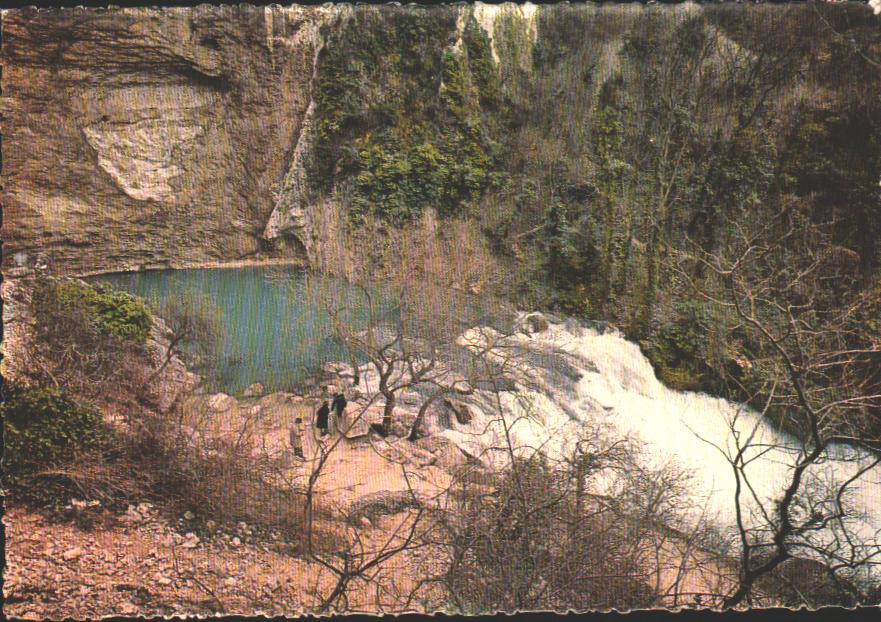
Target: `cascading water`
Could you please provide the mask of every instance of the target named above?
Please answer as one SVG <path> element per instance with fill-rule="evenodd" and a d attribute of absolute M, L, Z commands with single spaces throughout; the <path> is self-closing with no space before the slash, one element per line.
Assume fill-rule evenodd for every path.
<path fill-rule="evenodd" d="M 762 506 L 773 512 L 773 500 L 780 498 L 799 456 L 797 439 L 772 428 L 758 413 L 742 405 L 698 393 L 676 391 L 666 387 L 656 378 L 653 368 L 637 346 L 616 332 L 583 328 L 571 321 L 550 323 L 547 329 L 533 334 L 522 333 L 503 338 L 491 329 L 473 329 L 462 336 L 460 345 L 485 344 L 487 339 L 502 339 L 505 351 L 518 350 L 523 361 L 514 375 L 533 378 L 528 388 L 518 381 L 517 391 L 502 391 L 499 396 L 512 443 L 522 454 L 539 447 L 550 457 L 562 458 L 570 454 L 584 424 L 606 426 L 615 435 L 632 437 L 642 442 L 641 454 L 651 468 L 671 464 L 687 469 L 693 476 L 694 516 L 705 508 L 709 518 L 721 527 L 731 529 L 735 524 L 735 478 L 728 458 L 737 452 L 737 438 L 749 447 L 743 455 L 748 464 L 744 470 Z M 850 485 L 845 500 L 850 517 L 849 529 L 868 547 L 881 547 L 881 466 L 875 466 Z M 505 437 L 489 394 L 479 392 L 473 403 L 478 411 L 472 424 L 441 432 L 471 454 L 484 455 L 487 460 L 504 460 L 505 451 L 486 451 L 488 447 L 504 447 Z M 816 464 L 808 468 L 802 490 L 818 491 L 846 481 L 871 462 L 874 457 L 846 446 L 835 446 Z M 749 527 L 762 525 L 761 509 L 748 492 L 744 493 L 745 522 Z"/>

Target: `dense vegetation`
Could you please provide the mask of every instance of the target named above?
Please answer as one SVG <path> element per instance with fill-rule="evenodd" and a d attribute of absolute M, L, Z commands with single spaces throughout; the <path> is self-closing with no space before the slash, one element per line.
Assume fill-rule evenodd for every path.
<path fill-rule="evenodd" d="M 132 362 L 142 356 L 152 324 L 152 317 L 142 301 L 125 293 L 100 286 L 93 286 L 80 280 L 42 277 L 35 281 L 30 300 L 31 314 L 41 320 L 34 325 L 34 344 L 29 350 L 29 359 L 25 364 L 27 373 L 37 385 L 63 388 L 72 394 L 100 401 L 132 382 L 130 366 L 119 362 Z"/>
<path fill-rule="evenodd" d="M 294 501 L 299 491 L 289 486 L 274 488 L 265 484 L 265 471 L 256 469 L 250 452 L 253 429 L 248 421 L 240 423 L 236 440 L 195 440 L 188 431 L 205 427 L 204 409 L 184 407 L 185 400 L 200 386 L 174 370 L 175 356 L 212 356 L 216 334 L 212 316 L 199 313 L 183 300 L 159 308 L 166 321 L 159 340 L 148 339 L 154 322 L 143 301 L 105 285 L 94 286 L 81 280 L 37 275 L 28 282 L 27 317 L 35 319 L 13 373 L 14 384 L 3 383 L 0 410 L 5 423 L 4 483 L 13 499 L 80 520 L 83 526 L 92 526 L 105 510 L 124 509 L 127 504 L 149 499 L 177 509 L 192 509 L 222 525 L 241 521 L 298 532 L 302 516 Z M 90 501 L 85 512 L 75 509 L 72 499 Z"/>
<path fill-rule="evenodd" d="M 820 297 L 831 307 L 842 305 L 877 280 L 881 221 L 878 180 L 881 169 L 881 105 L 877 97 L 881 40 L 878 19 L 862 6 L 767 6 L 746 12 L 725 5 L 676 10 L 558 6 L 539 11 L 532 25 L 515 13 L 501 14 L 488 34 L 467 11 L 457 24 L 455 10 L 362 9 L 335 31 L 320 65 L 317 87 L 318 138 L 312 177 L 316 194 L 335 195 L 355 224 L 367 212 L 395 225 L 413 219 L 429 206 L 442 216 L 470 216 L 505 267 L 504 290 L 519 304 L 612 321 L 641 344 L 668 385 L 754 399 L 763 378 L 752 379 L 741 362 L 759 351 L 746 334 L 738 344 L 726 344 L 730 322 L 724 310 L 706 306 L 680 277 L 684 264 L 691 275 L 708 279 L 704 269 L 686 261 L 696 253 L 725 254 L 741 233 L 753 231 L 785 211 L 824 247 L 792 249 L 807 256 L 835 246 L 847 265 L 857 262 L 856 282 Z"/>
<path fill-rule="evenodd" d="M 142 345 L 148 336 L 152 323 L 151 316 L 142 301 L 124 292 L 116 291 L 102 285 L 93 286 L 80 281 L 70 280 L 45 280 L 34 292 L 34 302 L 43 316 L 54 321 L 41 322 L 41 330 L 63 332 L 71 322 L 77 324 L 76 334 L 87 332 L 96 332 L 113 339 Z"/>
<path fill-rule="evenodd" d="M 330 40 L 316 83 L 317 129 L 318 138 L 312 175 L 316 187 L 325 190 L 346 182 L 352 185 L 350 213 L 353 218 L 375 211 L 396 225 L 413 219 L 427 205 L 440 207 L 445 214 L 455 214 L 479 197 L 493 182 L 497 145 L 491 138 L 492 119 L 482 111 L 498 104 L 498 80 L 492 66 L 488 39 L 473 21 L 466 26 L 465 47 L 459 50 L 443 46 L 455 28 L 456 13 L 450 8 L 400 10 L 367 8 L 355 12 L 348 24 Z"/>
<path fill-rule="evenodd" d="M 35 503 L 56 506 L 83 492 L 83 460 L 88 465 L 102 464 L 113 446 L 113 434 L 101 414 L 101 407 L 116 400 L 129 405 L 133 403 L 133 390 L 139 379 L 133 371 L 143 354 L 153 320 L 142 301 L 127 294 L 104 287 L 94 287 L 80 280 L 40 276 L 35 280 L 30 295 L 30 315 L 40 320 L 33 325 L 33 333 L 23 371 L 14 384 L 4 383 L 1 410 L 5 426 L 3 463 L 6 484 L 16 497 Z"/>
<path fill-rule="evenodd" d="M 4 423 L 4 452 L 3 465 L 5 486 L 13 491 L 17 497 L 40 503 L 47 502 L 59 503 L 65 500 L 58 487 L 70 483 L 61 478 L 52 478 L 52 469 L 75 460 L 78 454 L 100 452 L 106 438 L 103 421 L 99 413 L 92 407 L 72 401 L 58 389 L 42 388 L 29 388 L 8 385 L 3 388 L 4 395 L 0 408 Z M 39 485 L 32 484 L 35 477 L 42 477 L 44 481 Z"/>
<path fill-rule="evenodd" d="M 421 587 L 458 612 L 658 606 L 666 596 L 647 570 L 677 542 L 728 567 L 738 551 L 736 587 L 708 595 L 727 607 L 750 602 L 752 592 L 779 593 L 786 605 L 878 602 L 879 587 L 848 582 L 875 563 L 875 552 L 847 532 L 847 499 L 858 476 L 824 490 L 802 474 L 815 465 L 832 466 L 823 452 L 839 441 L 881 452 L 881 137 L 881 20 L 863 7 L 813 5 L 655 8 L 562 6 L 541 8 L 533 19 L 506 8 L 490 25 L 468 7 L 358 7 L 327 26 L 314 92 L 316 138 L 308 169 L 314 201 L 343 212 L 348 231 L 329 230 L 366 258 L 367 273 L 400 288 L 400 303 L 420 311 L 413 339 L 404 320 L 390 330 L 395 347 L 377 344 L 373 329 L 350 335 L 334 315 L 338 337 L 375 367 L 384 404 L 382 436 L 404 434 L 418 444 L 430 401 L 471 394 L 436 370 L 436 353 L 467 318 L 447 296 L 453 288 L 505 296 L 515 305 L 611 322 L 640 345 L 666 385 L 746 401 L 798 436 L 790 477 L 780 495 L 760 501 L 745 472 L 752 439 L 731 430 L 738 519 L 747 488 L 756 501 L 755 526 L 736 525 L 739 543 L 703 524 L 686 533 L 684 510 L 695 502 L 687 475 L 671 465 L 652 471 L 624 439 L 606 442 L 598 428 L 574 443 L 572 454 L 554 464 L 538 450 L 529 458 L 517 457 L 503 411 L 502 388 L 517 388 L 501 371 L 518 363 L 484 349 L 465 385 L 492 392 L 505 437 L 508 464 L 493 473 L 473 470 L 476 458 L 465 451 L 443 503 L 411 513 L 382 545 L 375 515 L 323 534 L 315 485 L 340 437 L 300 471 L 266 448 L 264 403 L 230 406 L 181 371 L 180 357 L 192 365 L 217 355 L 217 323 L 178 299 L 156 311 L 166 321 L 152 341 L 153 317 L 138 298 L 77 280 L 33 277 L 16 385 L 2 387 L 1 414 L 5 422 L 4 485 L 16 499 L 57 506 L 79 496 L 110 506 L 150 498 L 199 517 L 200 536 L 240 521 L 286 534 L 292 552 L 330 572 L 336 586 L 319 600 L 318 613 L 350 609 L 347 592 L 356 583 L 374 584 L 377 609 L 384 592 L 410 610 Z M 404 551 L 409 555 L 386 588 L 378 567 Z M 414 421 L 392 417 L 405 396 L 423 401 Z M 379 491 L 369 502 L 392 512 L 400 500 Z M 404 573 L 419 583 L 408 596 L 396 582 Z M 834 536 L 828 546 L 813 536 L 823 529 Z M 471 411 L 448 401 L 458 420 Z M 429 558 L 417 574 L 419 550 Z M 439 465 L 439 454 L 418 466 Z M 523 409 L 540 416 L 541 403 Z"/>

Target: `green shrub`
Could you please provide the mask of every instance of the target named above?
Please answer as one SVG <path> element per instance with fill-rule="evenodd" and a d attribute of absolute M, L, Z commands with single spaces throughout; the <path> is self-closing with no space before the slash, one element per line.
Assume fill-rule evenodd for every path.
<path fill-rule="evenodd" d="M 94 302 L 95 322 L 98 328 L 103 331 L 121 338 L 141 343 L 145 341 L 149 335 L 152 324 L 150 315 L 142 301 L 126 293 L 115 291 L 103 285 L 95 288 L 96 294 Z"/>
<path fill-rule="evenodd" d="M 92 286 L 81 281 L 62 279 L 50 279 L 36 285 L 34 295 L 39 315 L 45 324 L 52 323 L 57 327 L 59 323 L 66 325 L 72 324 L 85 324 L 106 336 L 132 343 L 143 344 L 149 335 L 152 324 L 151 316 L 142 301 L 126 293 L 117 291 L 105 285 Z M 51 330 L 53 326 L 46 326 Z"/>
<path fill-rule="evenodd" d="M 706 348 L 704 333 L 696 320 L 686 315 L 671 323 L 663 325 L 657 332 L 653 339 L 639 341 L 640 345 L 645 355 L 653 365 L 660 381 L 671 388 L 682 391 L 701 391 L 713 394 L 724 392 L 719 373 L 707 363 L 705 352 Z"/>
<path fill-rule="evenodd" d="M 51 388 L 26 388 L 6 385 L 3 391 L 3 400 L 0 409 L 4 422 L 4 448 L 3 465 L 5 485 L 18 493 L 25 499 L 40 501 L 58 500 L 57 489 L 49 485 L 34 485 L 33 476 L 47 470 L 59 467 L 84 452 L 101 451 L 105 438 L 101 416 L 89 406 L 75 402 L 58 390 Z"/>
<path fill-rule="evenodd" d="M 140 373 L 145 367 L 146 343 L 152 324 L 152 319 L 143 302 L 127 294 L 115 291 L 105 286 L 93 286 L 77 279 L 38 278 L 33 285 L 29 312 L 36 321 L 30 346 L 33 362 L 29 369 L 30 380 L 33 385 L 58 387 L 69 394 L 93 399 L 102 404 L 109 395 L 134 397 Z"/>

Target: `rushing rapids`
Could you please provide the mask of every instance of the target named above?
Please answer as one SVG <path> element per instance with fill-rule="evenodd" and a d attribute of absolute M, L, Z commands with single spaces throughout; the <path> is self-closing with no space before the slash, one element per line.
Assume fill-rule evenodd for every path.
<path fill-rule="evenodd" d="M 640 349 L 616 331 L 581 327 L 576 321 L 550 322 L 545 330 L 503 336 L 490 328 L 472 329 L 461 336 L 460 345 L 476 348 L 492 344 L 493 357 L 511 366 L 516 390 L 500 390 L 498 402 L 487 391 L 477 391 L 473 401 L 474 419 L 467 427 L 452 421 L 452 428 L 439 432 L 470 453 L 483 455 L 487 461 L 503 460 L 507 452 L 486 450 L 506 447 L 506 427 L 513 447 L 524 455 L 538 448 L 550 457 L 562 458 L 574 451 L 574 444 L 585 429 L 601 427 L 614 437 L 631 437 L 643 446 L 640 453 L 648 468 L 672 466 L 690 474 L 693 519 L 703 514 L 719 527 L 731 530 L 735 525 L 735 479 L 730 460 L 738 450 L 737 438 L 745 449 L 745 474 L 756 496 L 743 492 L 744 525 L 758 527 L 764 524 L 761 507 L 773 517 L 774 500 L 780 499 L 799 457 L 798 440 L 772 426 L 751 408 L 701 393 L 681 392 L 664 387 Z M 875 466 L 849 484 L 841 502 L 849 516 L 847 531 L 857 536 L 864 551 L 881 547 L 881 467 Z M 826 499 L 813 509 L 834 512 L 832 491 L 871 464 L 874 457 L 846 446 L 833 446 L 821 460 L 807 469 L 803 490 L 815 500 Z M 841 536 L 835 523 L 815 536 L 822 542 Z M 501 404 L 507 425 L 501 425 L 497 403 Z M 803 510 L 797 498 L 794 514 Z"/>
<path fill-rule="evenodd" d="M 457 337 L 459 351 L 492 345 L 490 357 L 506 369 L 497 394 L 484 379 L 469 400 L 474 419 L 468 424 L 439 425 L 436 418 L 428 417 L 429 433 L 444 435 L 466 451 L 490 463 L 506 460 L 505 426 L 499 425 L 499 403 L 505 415 L 512 444 L 521 455 L 539 449 L 553 459 L 570 456 L 579 437 L 601 428 L 610 439 L 631 437 L 644 447 L 640 453 L 649 468 L 668 466 L 689 472 L 694 511 L 730 528 L 735 522 L 735 478 L 728 458 L 737 451 L 736 438 L 751 440 L 744 454 L 749 482 L 767 509 L 781 494 L 798 454 L 796 439 L 772 427 L 750 408 L 700 393 L 680 392 L 664 387 L 638 346 L 614 330 L 584 327 L 574 320 L 525 314 L 512 318 L 504 314 L 490 314 L 460 301 L 454 311 L 474 326 Z M 257 381 L 271 390 L 284 390 L 293 379 L 330 361 L 347 361 L 342 345 L 334 341 L 320 302 L 327 296 L 347 305 L 352 326 L 366 327 L 361 300 L 348 294 L 345 284 L 295 269 L 267 270 L 254 268 L 238 270 L 197 270 L 108 275 L 98 278 L 159 303 L 174 296 L 220 316 L 223 337 L 217 363 L 223 390 L 236 392 Z M 881 467 L 873 468 L 850 485 L 843 499 L 863 541 L 876 546 L 881 539 Z M 816 488 L 845 482 L 872 458 L 847 446 L 834 446 L 827 457 L 808 469 L 806 490 L 825 498 Z M 376 378 L 367 365 L 362 365 L 360 389 L 366 394 L 376 393 Z M 746 523 L 760 524 L 762 515 L 746 513 Z M 241 358 L 241 365 L 229 367 L 228 358 Z M 417 410 L 419 397 L 417 401 L 399 408 Z M 513 325 L 527 330 L 497 332 Z M 534 331 L 529 318 L 536 319 L 541 326 Z"/>

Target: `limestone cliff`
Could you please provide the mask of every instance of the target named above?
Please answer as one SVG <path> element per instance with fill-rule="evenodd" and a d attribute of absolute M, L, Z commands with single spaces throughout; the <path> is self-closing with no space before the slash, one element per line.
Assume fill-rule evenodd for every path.
<path fill-rule="evenodd" d="M 274 199 L 296 154 L 304 117 L 311 100 L 312 79 L 321 26 L 332 20 L 335 10 L 318 7 L 203 6 L 183 9 L 27 10 L 5 11 L 2 16 L 3 202 L 3 267 L 32 266 L 40 256 L 62 271 L 122 270 L 140 266 L 177 265 L 273 253 L 260 240 L 274 206 Z"/>
<path fill-rule="evenodd" d="M 262 239 L 271 242 L 274 247 L 284 246 L 280 242 L 291 239 L 295 240 L 308 259 L 312 260 L 312 220 L 310 216 L 311 211 L 308 201 L 308 192 L 309 184 L 306 172 L 306 162 L 311 152 L 314 140 L 315 101 L 311 101 L 303 117 L 299 134 L 286 174 L 273 198 L 273 208 L 262 234 Z M 309 84 L 313 83 L 319 66 L 319 57 L 325 41 L 317 29 L 313 32 L 313 66 Z M 349 7 L 343 7 L 337 11 L 344 17 L 352 12 Z"/>
<path fill-rule="evenodd" d="M 354 7 L 219 7 L 205 6 L 176 9 L 122 9 L 10 10 L 2 13 L 3 209 L 3 266 L 10 275 L 46 261 L 54 271 L 76 273 L 187 265 L 250 258 L 284 257 L 310 260 L 313 240 L 314 183 L 307 175 L 316 144 L 314 87 L 331 34 L 348 28 Z M 491 41 L 492 61 L 501 72 L 524 61 L 496 41 L 499 34 L 508 42 L 517 23 L 528 39 L 536 37 L 533 5 L 478 5 L 457 8 L 459 33 L 451 33 L 460 49 L 464 20 L 473 13 Z M 424 44 L 439 51 L 453 42 L 441 33 Z M 370 33 L 377 34 L 386 26 L 379 20 Z M 388 8 L 381 11 L 392 20 L 395 10 Z"/>
<path fill-rule="evenodd" d="M 840 7 L 825 17 L 807 8 L 801 17 L 769 8 L 750 12 L 688 3 L 664 10 L 630 6 L 477 4 L 445 7 L 302 7 L 204 6 L 175 9 L 19 9 L 2 11 L 2 222 L 3 265 L 8 275 L 44 260 L 55 270 L 74 273 L 273 257 L 312 259 L 323 221 L 344 222 L 326 211 L 357 217 L 372 213 L 399 225 L 432 208 L 442 217 L 481 213 L 480 230 L 493 233 L 491 243 L 518 261 L 541 254 L 522 249 L 560 196 L 591 225 L 582 232 L 603 249 L 606 278 L 629 296 L 627 266 L 646 266 L 644 254 L 657 255 L 638 222 L 654 215 L 621 216 L 598 204 L 603 177 L 593 139 L 601 106 L 622 111 L 608 127 L 630 120 L 614 162 L 635 176 L 620 188 L 644 187 L 645 153 L 663 163 L 662 145 L 643 129 L 654 114 L 628 104 L 655 101 L 644 75 L 645 64 L 684 36 L 693 19 L 716 52 L 687 62 L 704 63 L 706 71 L 681 73 L 709 81 L 692 116 L 699 117 L 697 143 L 710 144 L 739 108 L 727 100 L 731 80 L 770 80 L 750 121 L 768 126 L 759 133 L 783 150 L 789 132 L 805 141 L 789 151 L 798 154 L 817 141 L 812 128 L 836 108 L 867 119 L 853 121 L 853 137 L 872 136 L 875 69 L 866 53 L 841 52 L 841 32 L 827 26 L 834 17 L 869 52 L 877 47 L 877 19 L 864 7 Z M 824 197 L 850 218 L 837 241 L 858 245 L 864 269 L 875 261 L 878 232 L 871 225 L 878 169 L 872 163 L 871 181 L 850 180 Z M 778 30 L 800 41 L 766 76 L 757 74 Z M 831 162 L 873 162 L 875 147 L 867 144 L 843 158 L 834 144 L 808 168 Z M 693 215 L 669 211 L 668 228 L 679 213 L 690 229 L 717 212 L 701 208 Z M 809 175 L 800 181 L 786 172 L 806 198 L 818 195 Z M 652 210 L 658 201 L 635 201 L 633 210 Z M 624 40 L 648 44 L 624 49 Z M 743 76 L 722 77 L 726 67 Z"/>

